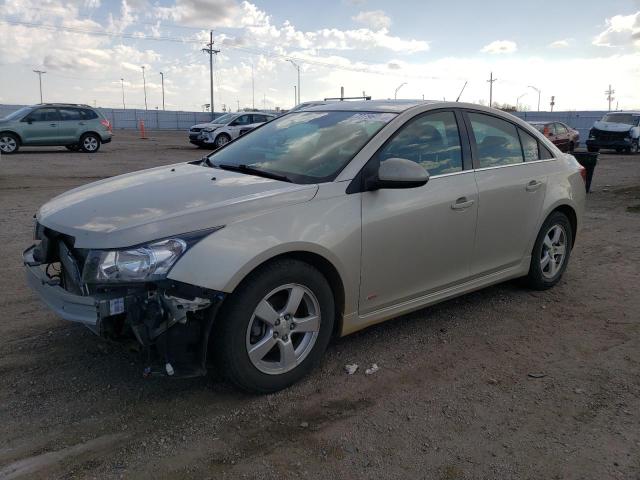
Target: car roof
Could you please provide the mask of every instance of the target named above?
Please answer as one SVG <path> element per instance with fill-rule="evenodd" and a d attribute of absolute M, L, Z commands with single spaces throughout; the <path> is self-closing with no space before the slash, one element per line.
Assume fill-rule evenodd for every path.
<path fill-rule="evenodd" d="M 414 107 L 421 105 L 440 103 L 446 104 L 448 102 L 443 102 L 423 100 L 364 100 L 360 101 L 337 101 L 327 102 L 323 104 L 303 108 L 297 111 L 359 111 L 389 113 L 399 113 Z"/>

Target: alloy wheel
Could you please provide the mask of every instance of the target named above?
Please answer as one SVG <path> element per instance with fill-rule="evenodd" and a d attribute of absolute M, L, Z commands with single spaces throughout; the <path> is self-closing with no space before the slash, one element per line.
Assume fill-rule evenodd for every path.
<path fill-rule="evenodd" d="M 0 150 L 4 153 L 12 153 L 16 150 L 17 146 L 17 142 L 16 142 L 15 138 L 8 136 L 3 136 L 1 137 L 0 138 Z"/>
<path fill-rule="evenodd" d="M 87 136 L 83 141 L 83 146 L 86 151 L 92 152 L 98 149 L 98 141 L 95 137 L 91 136 Z"/>
<path fill-rule="evenodd" d="M 225 135 L 219 135 L 216 139 L 215 143 L 217 147 L 221 147 L 227 144 L 229 141 L 228 137 Z"/>
<path fill-rule="evenodd" d="M 561 269 L 565 261 L 567 245 L 566 244 L 567 235 L 563 226 L 556 223 L 549 229 L 544 238 L 541 251 L 540 263 L 542 274 L 545 278 L 550 279 L 554 278 Z"/>
<path fill-rule="evenodd" d="M 308 355 L 312 350 L 319 335 L 321 319 L 319 302 L 311 290 L 301 284 L 287 284 L 279 287 L 268 293 L 257 305 L 248 326 L 246 334 L 246 350 L 252 364 L 260 371 L 267 374 L 276 375 L 285 373 L 297 367 Z"/>

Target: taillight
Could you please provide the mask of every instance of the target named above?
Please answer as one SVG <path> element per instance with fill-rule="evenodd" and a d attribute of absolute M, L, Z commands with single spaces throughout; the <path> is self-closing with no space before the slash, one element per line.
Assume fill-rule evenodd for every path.
<path fill-rule="evenodd" d="M 103 120 L 100 120 L 101 125 L 102 125 L 110 132 L 112 132 L 112 127 L 110 122 L 106 119 L 101 119 Z"/>
<path fill-rule="evenodd" d="M 587 178 L 587 174 L 586 169 L 584 166 L 580 166 L 580 174 L 582 178 L 586 185 Z"/>

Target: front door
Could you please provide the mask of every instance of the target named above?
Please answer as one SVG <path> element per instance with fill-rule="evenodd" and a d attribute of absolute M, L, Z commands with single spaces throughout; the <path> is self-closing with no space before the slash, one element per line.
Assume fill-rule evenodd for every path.
<path fill-rule="evenodd" d="M 55 145 L 60 144 L 59 135 L 59 123 L 60 119 L 59 114 L 56 108 L 46 107 L 35 109 L 20 122 L 24 122 L 24 126 L 22 130 L 22 139 L 25 145 L 31 144 L 34 145 Z"/>
<path fill-rule="evenodd" d="M 469 111 L 468 116 L 479 196 L 478 224 L 471 273 L 475 276 L 484 275 L 518 265 L 528 253 L 527 250 L 535 235 L 546 191 L 548 165 L 542 159 L 540 147 L 536 139 L 512 123 L 488 114 Z"/>
<path fill-rule="evenodd" d="M 436 111 L 417 116 L 402 127 L 371 160 L 375 167 L 389 158 L 405 158 L 420 164 L 429 172 L 431 177 L 428 183 L 422 187 L 406 189 L 383 189 L 362 193 L 362 250 L 359 310 L 361 315 L 433 292 L 461 282 L 468 277 L 475 233 L 478 203 L 477 187 L 472 170 L 463 170 L 463 151 L 456 117 L 452 111 Z"/>
<path fill-rule="evenodd" d="M 245 114 L 240 116 L 235 120 L 229 124 L 228 130 L 233 140 L 240 135 L 240 131 L 244 128 L 245 130 L 252 122 L 252 114 Z"/>

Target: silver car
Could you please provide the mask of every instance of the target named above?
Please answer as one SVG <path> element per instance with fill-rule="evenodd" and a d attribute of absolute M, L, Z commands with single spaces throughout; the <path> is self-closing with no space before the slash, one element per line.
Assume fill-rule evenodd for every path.
<path fill-rule="evenodd" d="M 202 375 L 212 363 L 240 388 L 255 392 L 273 392 L 295 383 L 318 363 L 332 336 L 343 336 L 396 316 L 505 280 L 524 276 L 531 288 L 546 289 L 558 283 L 567 267 L 585 204 L 584 171 L 572 156 L 562 153 L 534 128 L 512 116 L 493 109 L 462 103 L 389 101 L 335 102 L 278 117 L 199 161 L 165 166 L 104 180 L 72 190 L 46 203 L 36 214 L 36 244 L 23 253 L 29 285 L 62 318 L 84 324 L 99 335 L 114 339 L 133 337 L 155 358 L 145 371 L 176 376 Z"/>

